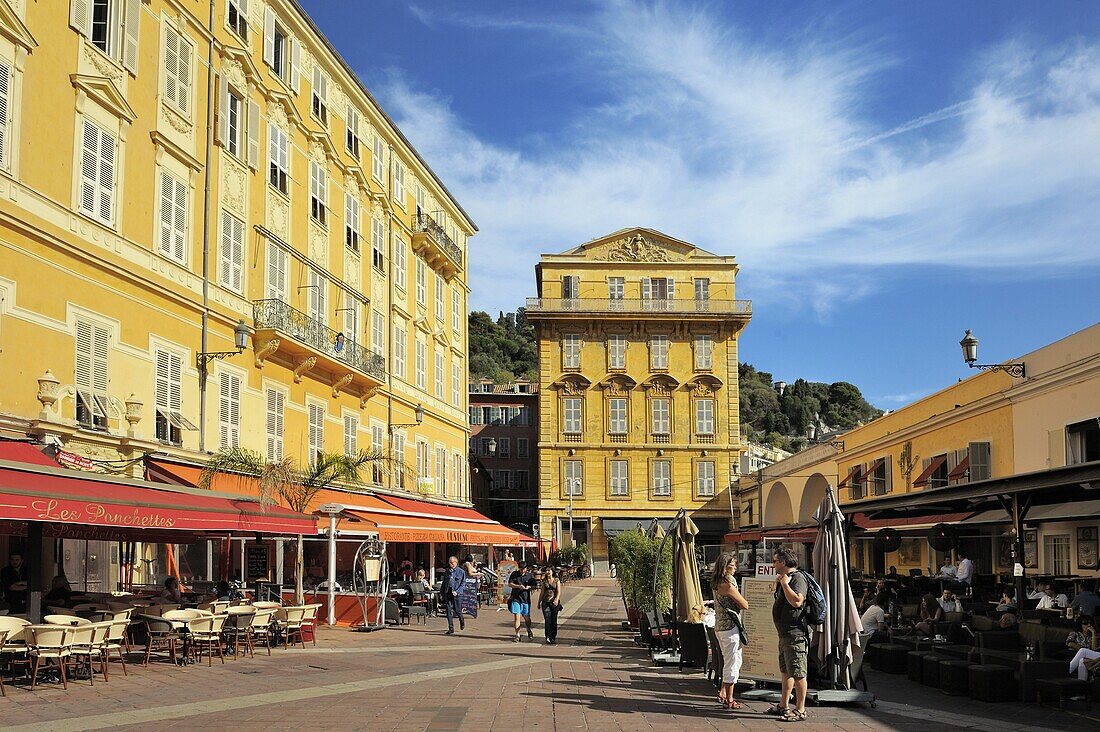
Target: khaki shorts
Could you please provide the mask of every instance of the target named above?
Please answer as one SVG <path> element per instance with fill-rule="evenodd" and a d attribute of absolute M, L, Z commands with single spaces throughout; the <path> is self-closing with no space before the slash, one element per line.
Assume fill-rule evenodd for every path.
<path fill-rule="evenodd" d="M 808 639 L 806 634 L 797 631 L 786 634 L 780 634 L 778 643 L 779 657 L 779 667 L 782 675 L 798 679 L 806 678 L 807 672 Z"/>

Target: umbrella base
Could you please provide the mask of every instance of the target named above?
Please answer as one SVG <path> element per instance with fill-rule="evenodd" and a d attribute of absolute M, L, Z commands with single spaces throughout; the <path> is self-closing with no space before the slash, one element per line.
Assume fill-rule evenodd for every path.
<path fill-rule="evenodd" d="M 666 651 L 652 654 L 652 661 L 659 665 L 671 665 L 678 664 L 680 660 L 680 656 L 679 652 L 673 651 Z"/>
<path fill-rule="evenodd" d="M 844 704 L 867 703 L 873 708 L 876 706 L 876 699 L 873 693 L 852 689 L 854 690 L 824 690 L 810 691 L 808 695 L 815 700 L 816 704 Z"/>

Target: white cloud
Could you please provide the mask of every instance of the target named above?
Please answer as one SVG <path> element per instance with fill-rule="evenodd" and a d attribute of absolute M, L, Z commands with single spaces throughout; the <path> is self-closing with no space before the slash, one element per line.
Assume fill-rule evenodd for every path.
<path fill-rule="evenodd" d="M 396 75 L 382 91 L 390 112 L 483 230 L 473 241 L 474 307 L 513 308 L 534 292 L 533 267 L 540 253 L 558 251 L 630 224 L 651 226 L 719 253 L 737 255 L 753 291 L 739 294 L 828 316 L 830 308 L 873 292 L 873 267 L 946 266 L 1022 272 L 1100 265 L 1095 239 L 1100 209 L 1100 46 L 1080 44 L 1052 51 L 1010 42 L 989 50 L 957 75 L 973 81 L 956 102 L 889 129 L 878 129 L 864 113 L 891 61 L 870 46 L 799 39 L 797 47 L 757 44 L 709 10 L 682 10 L 670 4 L 619 2 L 602 11 L 584 28 L 519 17 L 498 21 L 478 16 L 425 16 L 424 22 L 558 34 L 564 50 L 606 88 L 603 103 L 553 135 L 539 129 L 539 146 L 509 148 L 480 139 L 453 112 L 448 98 L 414 89 Z M 600 43 L 578 42 L 585 34 L 599 35 Z"/>

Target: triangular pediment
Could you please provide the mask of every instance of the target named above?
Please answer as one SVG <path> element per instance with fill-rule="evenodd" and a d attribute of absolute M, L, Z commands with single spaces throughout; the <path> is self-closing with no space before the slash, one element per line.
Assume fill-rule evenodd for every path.
<path fill-rule="evenodd" d="M 655 230 L 641 227 L 635 227 L 617 231 L 594 239 L 564 253 L 568 255 L 581 256 L 588 260 L 601 261 L 634 262 L 675 262 L 699 256 L 714 256 L 691 244 Z"/>
<path fill-rule="evenodd" d="M 221 72 L 227 79 L 243 91 L 246 87 L 251 86 L 262 88 L 262 76 L 260 71 L 254 63 L 249 52 L 245 49 L 229 45 L 220 47 L 223 58 Z"/>
<path fill-rule="evenodd" d="M 0 35 L 2 35 L 17 45 L 21 46 L 29 52 L 39 45 L 26 26 L 7 2 L 0 2 Z"/>
<path fill-rule="evenodd" d="M 112 81 L 104 77 L 77 74 L 69 76 L 74 87 L 82 92 L 119 118 L 131 124 L 136 118 L 136 113 Z"/>

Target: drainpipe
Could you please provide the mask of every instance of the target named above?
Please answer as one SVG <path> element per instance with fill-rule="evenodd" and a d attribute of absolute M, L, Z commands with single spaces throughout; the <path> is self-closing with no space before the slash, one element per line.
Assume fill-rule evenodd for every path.
<path fill-rule="evenodd" d="M 387 273 L 387 310 L 384 317 L 387 331 L 386 336 L 387 347 L 385 351 L 386 356 L 385 369 L 387 388 L 386 398 L 388 451 L 392 456 L 394 439 L 393 426 L 393 379 L 391 365 L 393 357 L 393 325 L 392 321 L 393 307 L 394 274 L 393 263 L 393 212 L 392 207 L 386 219 L 384 250 L 387 257 L 386 269 Z M 393 183 L 393 148 L 391 144 L 388 148 L 389 160 L 387 176 L 387 188 L 385 195 L 389 196 Z M 389 490 L 393 490 L 393 471 L 391 466 L 386 471 L 386 485 Z M 408 333 L 406 329 L 406 346 L 408 342 Z M 404 478 L 404 469 L 401 474 Z"/>
<path fill-rule="evenodd" d="M 208 30 L 210 38 L 208 46 L 206 155 L 204 176 L 205 180 L 203 198 L 202 282 L 201 353 L 208 353 L 209 321 L 209 250 L 211 223 L 211 162 L 214 143 L 214 97 L 215 5 L 217 0 L 210 0 Z M 207 371 L 205 364 L 200 364 L 199 397 L 199 451 L 205 453 L 206 401 Z"/>
<path fill-rule="evenodd" d="M 336 570 L 337 548 L 336 540 L 337 534 L 337 513 L 329 513 L 328 542 L 328 586 L 327 590 L 328 618 L 328 626 L 334 626 L 336 621 L 335 609 L 334 605 L 335 601 Z"/>

